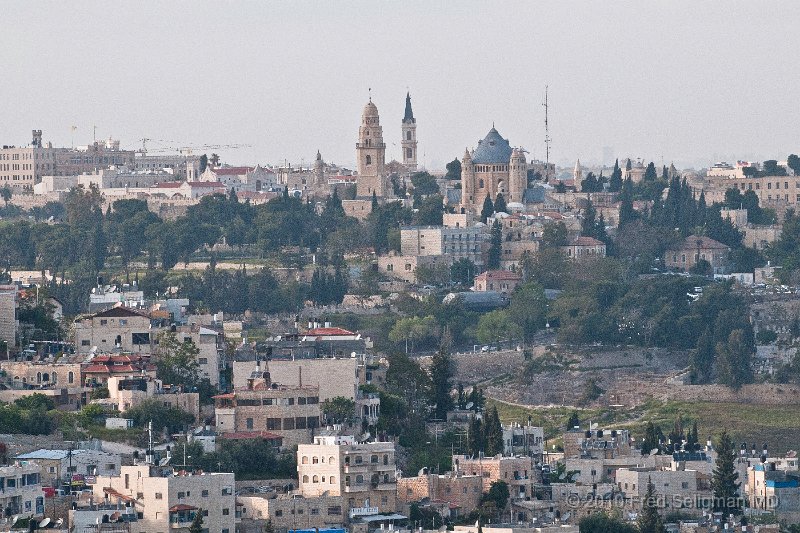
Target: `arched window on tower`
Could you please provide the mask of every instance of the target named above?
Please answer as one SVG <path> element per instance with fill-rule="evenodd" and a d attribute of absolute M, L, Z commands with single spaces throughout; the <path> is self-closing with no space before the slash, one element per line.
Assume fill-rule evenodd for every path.
<path fill-rule="evenodd" d="M 479 188 L 484 188 L 485 184 L 484 185 L 484 181 L 485 180 L 481 179 L 479 181 Z"/>
<path fill-rule="evenodd" d="M 406 136 L 407 140 L 412 140 L 412 133 L 409 129 L 409 131 L 407 131 Z"/>
<path fill-rule="evenodd" d="M 407 151 L 407 158 L 413 158 L 413 150 L 410 148 L 408 148 Z"/>
<path fill-rule="evenodd" d="M 366 155 L 366 165 L 370 165 L 372 164 L 372 160 L 371 155 Z"/>

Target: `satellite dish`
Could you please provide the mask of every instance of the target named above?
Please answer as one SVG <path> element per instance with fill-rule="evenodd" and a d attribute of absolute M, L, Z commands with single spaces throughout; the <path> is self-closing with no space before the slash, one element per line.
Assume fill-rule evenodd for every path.
<path fill-rule="evenodd" d="M 63 518 L 59 518 L 55 523 L 54 525 L 57 527 L 61 527 L 59 526 L 63 525 Z"/>
<path fill-rule="evenodd" d="M 649 454 L 652 455 L 656 455 L 659 450 L 658 448 L 654 448 L 656 449 L 652 449 Z"/>
<path fill-rule="evenodd" d="M 560 474 L 558 479 L 560 480 L 564 480 L 566 477 L 566 473 L 561 473 L 563 474 Z"/>
<path fill-rule="evenodd" d="M 371 436 L 370 432 L 368 432 L 364 434 L 363 438 L 365 441 L 371 437 Z"/>
<path fill-rule="evenodd" d="M 51 523 L 51 519 L 46 517 L 39 523 L 39 527 L 42 528 L 47 526 Z"/>
<path fill-rule="evenodd" d="M 11 523 L 12 527 L 19 519 L 19 516 L 17 515 L 13 515 L 11 519 Z"/>
<path fill-rule="evenodd" d="M 471 409 L 473 406 L 473 402 L 470 402 L 466 404 L 465 408 L 467 409 Z"/>

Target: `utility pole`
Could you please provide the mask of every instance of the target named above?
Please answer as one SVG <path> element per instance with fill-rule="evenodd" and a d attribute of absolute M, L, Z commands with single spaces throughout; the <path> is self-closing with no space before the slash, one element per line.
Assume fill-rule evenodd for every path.
<path fill-rule="evenodd" d="M 548 87 L 546 84 L 545 89 L 545 94 L 544 101 L 542 104 L 545 110 L 545 134 L 546 156 L 545 178 L 545 182 L 548 182 L 550 177 L 549 172 L 550 147 L 551 139 L 549 135 L 549 118 L 548 113 L 549 109 L 548 96 Z"/>

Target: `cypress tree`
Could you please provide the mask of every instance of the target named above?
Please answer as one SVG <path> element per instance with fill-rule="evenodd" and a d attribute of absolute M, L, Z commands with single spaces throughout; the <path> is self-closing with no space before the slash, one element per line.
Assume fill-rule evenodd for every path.
<path fill-rule="evenodd" d="M 494 206 L 491 199 L 487 194 L 487 197 L 485 198 L 481 212 L 481 221 L 486 224 L 487 219 L 494 214 Z"/>
<path fill-rule="evenodd" d="M 502 193 L 498 193 L 496 199 L 494 203 L 494 211 L 499 213 L 500 212 L 508 212 L 506 202 Z"/>
<path fill-rule="evenodd" d="M 715 467 L 712 472 L 712 487 L 714 499 L 714 511 L 737 515 L 741 513 L 741 503 L 739 499 L 739 489 L 741 485 L 738 481 L 738 473 L 735 467 L 737 453 L 732 440 L 726 430 L 720 434 L 716 450 L 717 456 Z"/>
<path fill-rule="evenodd" d="M 659 514 L 658 508 L 657 495 L 655 491 L 655 487 L 650 478 L 648 476 L 647 491 L 643 501 L 640 515 L 638 521 L 639 533 L 665 533 L 665 528 L 662 520 Z"/>
<path fill-rule="evenodd" d="M 633 184 L 631 178 L 626 178 L 622 185 L 620 197 L 619 228 L 632 221 L 637 217 L 633 207 Z"/>

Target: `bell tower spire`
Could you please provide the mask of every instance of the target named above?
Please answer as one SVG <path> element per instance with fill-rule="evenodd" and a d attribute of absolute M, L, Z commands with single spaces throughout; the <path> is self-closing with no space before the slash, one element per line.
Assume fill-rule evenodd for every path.
<path fill-rule="evenodd" d="M 405 105 L 405 111 L 401 126 L 402 137 L 401 141 L 402 155 L 402 163 L 411 171 L 416 171 L 417 167 L 417 150 L 416 127 L 416 121 L 414 117 L 411 104 L 410 93 L 407 93 Z"/>

